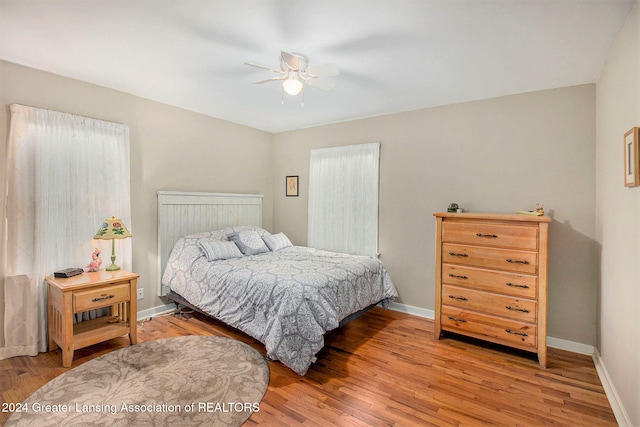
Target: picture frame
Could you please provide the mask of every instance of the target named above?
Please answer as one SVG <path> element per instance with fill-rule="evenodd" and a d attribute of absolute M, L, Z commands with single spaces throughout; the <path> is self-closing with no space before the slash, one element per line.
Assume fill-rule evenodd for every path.
<path fill-rule="evenodd" d="M 285 191 L 286 197 L 298 197 L 299 195 L 299 176 L 286 176 L 286 189 Z"/>
<path fill-rule="evenodd" d="M 626 187 L 632 187 L 640 185 L 640 172 L 639 159 L 640 155 L 639 150 L 639 127 L 634 127 L 624 134 L 624 172 L 625 178 L 624 182 Z"/>

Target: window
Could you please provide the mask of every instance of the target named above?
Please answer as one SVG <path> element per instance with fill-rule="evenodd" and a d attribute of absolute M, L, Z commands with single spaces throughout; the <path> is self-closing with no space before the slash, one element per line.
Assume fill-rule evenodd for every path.
<path fill-rule="evenodd" d="M 378 251 L 378 201 L 380 144 L 376 143 L 362 144 L 311 150 L 310 162 L 308 222 L 308 246 L 338 252 L 363 255 L 376 256 Z"/>
<path fill-rule="evenodd" d="M 6 240 L 1 258 L 5 265 L 5 347 L 0 349 L 0 359 L 20 355 L 34 355 L 47 349 L 46 310 L 46 283 L 43 279 L 57 270 L 68 267 L 82 267 L 90 261 L 94 245 L 102 249 L 104 254 L 110 253 L 110 242 L 94 242 L 92 238 L 105 218 L 118 215 L 130 227 L 129 130 L 127 126 L 74 115 L 19 105 L 11 105 L 10 133 L 7 154 L 7 189 Z M 123 268 L 131 269 L 131 238 L 117 241 L 116 252 Z"/>

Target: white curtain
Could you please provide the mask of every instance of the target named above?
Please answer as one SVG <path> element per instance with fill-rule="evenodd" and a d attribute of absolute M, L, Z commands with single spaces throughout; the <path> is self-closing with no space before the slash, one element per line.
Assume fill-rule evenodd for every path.
<path fill-rule="evenodd" d="M 6 244 L 3 256 L 5 278 L 5 317 L 4 322 L 5 344 L 0 350 L 0 359 L 20 355 L 33 355 L 47 350 L 47 330 L 46 283 L 43 279 L 57 270 L 68 267 L 83 267 L 90 262 L 93 248 L 98 247 L 102 252 L 103 266 L 111 254 L 111 241 L 91 240 L 106 217 L 117 216 L 131 229 L 129 147 L 129 130 L 127 126 L 80 116 L 19 105 L 11 105 L 11 119 L 6 164 L 7 183 Z M 131 269 L 131 239 L 116 240 L 117 263 L 124 269 Z"/>
<path fill-rule="evenodd" d="M 310 159 L 308 222 L 308 246 L 343 253 L 376 256 L 378 251 L 378 200 L 380 143 L 370 143 L 312 150 Z"/>

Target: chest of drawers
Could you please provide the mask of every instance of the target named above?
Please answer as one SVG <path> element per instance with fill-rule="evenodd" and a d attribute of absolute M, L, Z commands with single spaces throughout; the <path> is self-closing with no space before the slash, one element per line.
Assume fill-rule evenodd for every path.
<path fill-rule="evenodd" d="M 435 335 L 438 340 L 444 330 L 536 353 L 541 366 L 546 368 L 546 333 L 548 270 L 548 226 L 551 221 L 550 217 L 510 214 L 451 213 L 435 213 L 436 222 L 435 309 Z"/>

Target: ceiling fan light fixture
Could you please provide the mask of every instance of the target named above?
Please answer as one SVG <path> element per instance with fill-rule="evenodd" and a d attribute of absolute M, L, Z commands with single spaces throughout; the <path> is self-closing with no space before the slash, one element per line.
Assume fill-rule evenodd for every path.
<path fill-rule="evenodd" d="M 287 79 L 283 81 L 283 90 L 288 94 L 293 96 L 297 95 L 302 91 L 303 87 L 303 86 L 302 82 L 298 79 L 294 77 L 295 78 L 287 78 Z"/>
<path fill-rule="evenodd" d="M 285 93 L 290 96 L 296 96 L 302 93 L 302 100 L 301 105 L 304 105 L 304 86 L 307 85 L 325 92 L 330 92 L 336 85 L 330 80 L 325 78 L 339 75 L 339 70 L 337 66 L 333 64 L 326 64 L 313 67 L 308 67 L 308 59 L 304 55 L 285 52 L 281 50 L 280 61 L 280 66 L 281 70 L 274 69 L 270 67 L 249 62 L 245 62 L 246 65 L 270 71 L 276 74 L 276 76 L 269 78 L 256 81 L 252 83 L 261 84 L 274 81 L 282 82 L 281 100 L 284 105 Z"/>

